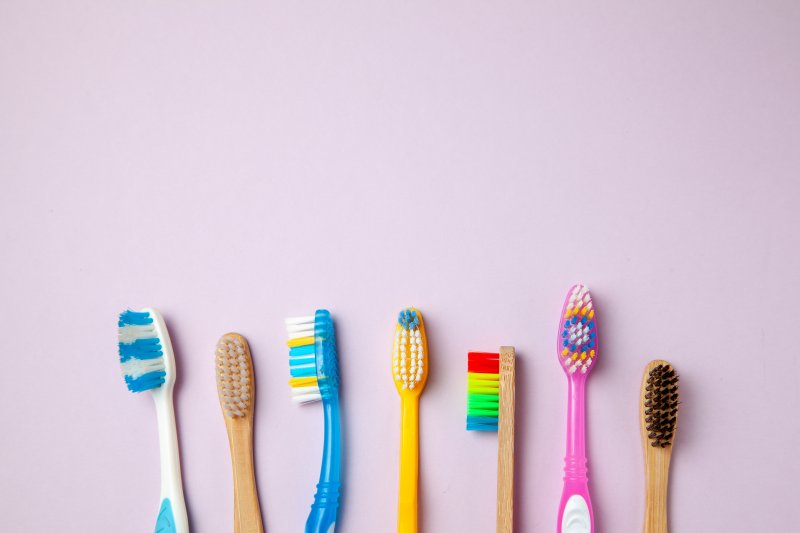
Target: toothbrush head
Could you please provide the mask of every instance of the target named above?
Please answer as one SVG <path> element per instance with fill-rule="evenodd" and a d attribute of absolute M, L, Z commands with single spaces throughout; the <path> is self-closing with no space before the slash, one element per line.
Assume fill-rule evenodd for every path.
<path fill-rule="evenodd" d="M 428 371 L 428 356 L 427 341 L 423 320 L 420 311 L 414 308 L 408 308 L 400 312 L 397 320 L 393 350 L 393 377 L 398 392 L 402 395 L 420 395 L 427 381 Z"/>
<path fill-rule="evenodd" d="M 290 318 L 286 320 L 289 339 L 290 384 L 294 401 L 300 403 L 308 403 L 331 398 L 338 395 L 339 381 L 338 360 L 334 327 L 329 311 L 317 310 L 314 316 Z"/>
<path fill-rule="evenodd" d="M 215 354 L 216 360 L 216 374 L 218 394 L 223 414 L 228 418 L 235 419 L 252 418 L 254 393 L 254 375 L 251 355 L 247 341 L 237 333 L 228 333 L 218 341 Z"/>
<path fill-rule="evenodd" d="M 588 374 L 592 368 L 599 351 L 595 313 L 593 302 L 589 290 L 583 285 L 577 284 L 570 289 L 565 302 L 560 321 L 557 348 L 561 364 L 567 374 L 579 376 Z"/>
<path fill-rule="evenodd" d="M 645 373 L 642 395 L 643 432 L 653 448 L 665 448 L 672 445 L 677 425 L 679 397 L 678 376 L 673 368 L 668 362 L 659 360 L 649 364 Z"/>
<path fill-rule="evenodd" d="M 118 323 L 118 343 L 119 357 L 125 382 L 130 392 L 140 392 L 173 386 L 175 378 L 174 358 L 168 333 L 162 317 L 153 309 L 144 309 L 140 311 L 127 310 L 120 313 Z"/>
<path fill-rule="evenodd" d="M 466 429 L 480 431 L 498 431 L 498 427 L 500 400 L 499 388 L 500 382 L 500 355 L 495 353 L 469 352 L 468 357 L 468 388 Z"/>

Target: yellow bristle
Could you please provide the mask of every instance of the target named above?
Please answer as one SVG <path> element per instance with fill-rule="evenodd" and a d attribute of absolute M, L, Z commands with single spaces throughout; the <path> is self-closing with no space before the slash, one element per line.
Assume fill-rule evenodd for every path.
<path fill-rule="evenodd" d="M 589 354 L 592 358 L 594 358 L 596 353 L 594 349 L 592 349 Z"/>
<path fill-rule="evenodd" d="M 569 349 L 565 347 L 561 354 L 562 356 L 563 357 L 567 357 L 565 356 L 569 355 Z"/>
<path fill-rule="evenodd" d="M 578 354 L 577 352 L 576 352 L 572 354 L 572 359 L 573 361 L 577 360 Z"/>
<path fill-rule="evenodd" d="M 593 319 L 594 315 L 594 310 L 591 310 L 589 313 L 589 319 Z"/>
<path fill-rule="evenodd" d="M 305 337 L 293 339 L 287 341 L 287 345 L 291 348 L 292 347 L 296 347 L 309 345 L 313 345 L 315 340 L 313 336 L 309 337 Z"/>
<path fill-rule="evenodd" d="M 585 351 L 581 353 L 581 359 L 584 360 L 586 359 L 587 355 L 587 354 Z"/>
<path fill-rule="evenodd" d="M 318 383 L 316 377 L 304 377 L 300 378 L 291 378 L 288 382 L 291 387 L 303 387 L 316 386 Z"/>
<path fill-rule="evenodd" d="M 585 307 L 581 309 L 581 316 L 585 316 L 588 310 L 589 309 Z"/>

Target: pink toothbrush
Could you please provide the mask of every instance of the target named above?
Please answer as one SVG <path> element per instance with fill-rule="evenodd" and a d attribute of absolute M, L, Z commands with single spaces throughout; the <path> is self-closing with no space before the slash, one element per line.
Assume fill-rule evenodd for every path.
<path fill-rule="evenodd" d="M 585 428 L 585 384 L 599 351 L 594 308 L 590 293 L 586 287 L 580 284 L 572 287 L 565 302 L 561 317 L 557 345 L 559 359 L 568 379 L 567 447 L 564 472 L 564 487 L 558 513 L 558 533 L 593 533 L 593 513 L 588 487 Z"/>

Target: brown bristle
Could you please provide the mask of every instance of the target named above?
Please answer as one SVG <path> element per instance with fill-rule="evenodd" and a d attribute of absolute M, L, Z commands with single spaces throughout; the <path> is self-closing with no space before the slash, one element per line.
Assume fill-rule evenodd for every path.
<path fill-rule="evenodd" d="M 218 392 L 221 405 L 226 416 L 233 418 L 244 418 L 252 408 L 253 382 L 252 369 L 249 348 L 245 339 L 239 335 L 232 332 L 222 337 L 218 343 L 216 351 L 216 367 Z"/>
<path fill-rule="evenodd" d="M 667 364 L 658 364 L 649 373 L 645 390 L 644 400 L 646 429 L 651 446 L 663 448 L 671 445 L 675 431 L 677 419 L 677 411 L 679 402 L 678 385 L 679 378 L 672 367 Z"/>

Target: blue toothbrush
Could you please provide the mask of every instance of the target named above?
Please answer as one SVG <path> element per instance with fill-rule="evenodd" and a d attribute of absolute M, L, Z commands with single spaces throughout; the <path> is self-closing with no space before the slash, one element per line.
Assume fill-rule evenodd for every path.
<path fill-rule="evenodd" d="M 335 529 L 339 504 L 341 484 L 341 444 L 339 402 L 339 378 L 337 353 L 334 326 L 328 310 L 318 310 L 313 317 L 289 318 L 286 322 L 289 338 L 290 385 L 292 389 L 293 400 L 299 403 L 309 403 L 322 400 L 324 416 L 324 442 L 320 476 L 313 504 L 305 526 L 305 533 L 332 533 Z"/>

